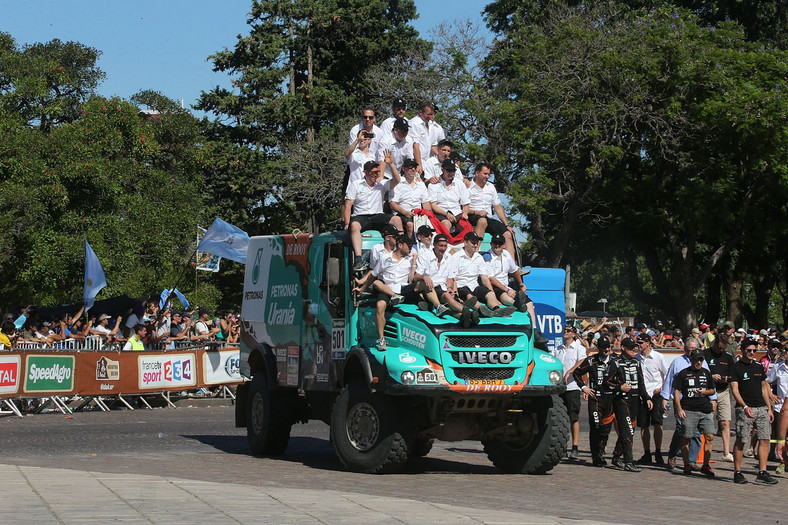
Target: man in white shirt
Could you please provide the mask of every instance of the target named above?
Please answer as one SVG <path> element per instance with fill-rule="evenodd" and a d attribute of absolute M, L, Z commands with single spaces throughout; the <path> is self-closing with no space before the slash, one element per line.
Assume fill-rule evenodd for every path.
<path fill-rule="evenodd" d="M 434 237 L 432 250 L 425 249 L 419 253 L 414 281 L 423 283 L 422 289 L 426 299 L 435 309 L 436 315 L 441 316 L 450 309 L 462 319 L 466 328 L 471 326 L 472 315 L 469 308 L 457 301 L 454 290 L 449 290 L 447 284 L 448 279 L 452 276 L 451 272 L 453 267 L 450 257 L 446 254 L 448 247 L 448 237 L 443 234 L 439 234 Z"/>
<path fill-rule="evenodd" d="M 469 207 L 468 220 L 474 226 L 474 230 L 481 238 L 486 231 L 493 235 L 500 235 L 504 237 L 506 243 L 505 248 L 514 257 L 514 245 L 513 241 L 514 229 L 510 227 L 495 187 L 489 180 L 491 171 L 489 165 L 480 162 L 476 166 L 473 184 L 469 186 Z M 493 213 L 498 216 L 498 221 L 492 218 Z"/>
<path fill-rule="evenodd" d="M 468 191 L 462 184 L 455 184 L 454 179 L 456 171 L 456 166 L 452 161 L 447 159 L 443 163 L 441 167 L 442 171 L 441 181 L 436 184 L 431 184 L 428 189 L 430 203 L 432 210 L 435 215 L 450 232 L 453 226 L 457 225 L 460 218 L 468 219 L 468 206 L 470 201 Z"/>
<path fill-rule="evenodd" d="M 380 126 L 382 133 L 382 138 L 392 135 L 393 129 L 393 123 L 398 119 L 405 119 L 406 109 L 406 102 L 401 98 L 395 98 L 392 104 L 392 116 L 388 117 Z"/>
<path fill-rule="evenodd" d="M 433 243 L 432 240 L 435 230 L 425 223 L 418 228 L 416 235 L 416 242 L 413 249 L 419 254 L 420 260 L 423 255 L 431 256 Z"/>
<path fill-rule="evenodd" d="M 451 158 L 453 143 L 447 139 L 443 139 L 437 145 L 437 155 L 429 157 L 423 165 L 424 171 L 422 175 L 423 180 L 428 184 L 435 184 L 439 183 L 442 175 L 441 167 L 444 161 Z M 459 166 L 457 164 L 454 183 L 462 183 L 469 187 L 471 181 L 465 179 Z"/>
<path fill-rule="evenodd" d="M 417 147 L 414 143 L 412 138 L 408 135 L 409 125 L 407 120 L 403 119 L 397 119 L 393 124 L 393 130 L 391 135 L 382 138 L 376 154 L 376 159 L 380 164 L 380 169 L 386 179 L 392 178 L 392 171 L 385 160 L 385 154 L 391 154 L 394 167 L 401 172 L 405 159 L 414 159 L 418 156 Z"/>
<path fill-rule="evenodd" d="M 376 304 L 376 324 L 378 335 L 377 348 L 384 351 L 387 347 L 387 342 L 384 336 L 385 312 L 389 303 L 394 306 L 405 300 L 416 302 L 419 298 L 413 282 L 417 262 L 415 257 L 410 253 L 414 240 L 401 233 L 396 240 L 396 249 L 390 254 L 384 256 L 379 260 L 377 265 L 362 283 L 357 282 L 358 286 L 354 291 L 360 294 L 364 292 L 370 284 L 378 294 Z"/>
<path fill-rule="evenodd" d="M 452 265 L 451 274 L 455 277 L 448 279 L 448 288 L 456 291 L 458 301 L 463 301 L 466 307 L 473 308 L 479 301 L 478 310 L 482 317 L 507 316 L 514 312 L 514 308 L 510 306 L 503 306 L 494 294 L 487 272 L 487 265 L 479 251 L 481 240 L 474 232 L 469 232 L 464 236 L 465 243 L 463 248 L 452 255 Z"/>
<path fill-rule="evenodd" d="M 375 114 L 374 109 L 367 107 L 362 110 L 361 121 L 350 130 L 348 142 L 349 147 L 359 136 L 359 132 L 363 130 L 365 133 L 363 137 L 371 139 L 369 148 L 373 154 L 377 152 L 378 146 L 380 141 L 384 136 L 381 130 L 375 123 Z"/>
<path fill-rule="evenodd" d="M 579 460 L 579 439 L 580 433 L 579 416 L 581 404 L 581 391 L 574 378 L 573 373 L 577 367 L 587 356 L 585 347 L 578 342 L 574 329 L 570 326 L 565 326 L 563 334 L 564 343 L 551 351 L 552 355 L 561 361 L 563 366 L 564 378 L 567 387 L 565 392 L 560 395 L 566 406 L 569 414 L 572 445 L 568 458 L 574 461 Z"/>
<path fill-rule="evenodd" d="M 418 171 L 420 175 L 423 174 L 423 167 L 424 163 L 430 156 L 431 148 L 433 144 L 431 142 L 431 131 L 430 127 L 434 116 L 434 105 L 429 102 L 421 102 L 417 115 L 409 120 L 409 135 L 413 140 L 415 144 L 417 153 L 416 159 L 419 165 Z"/>
<path fill-rule="evenodd" d="M 487 262 L 488 269 L 487 273 L 496 296 L 504 305 L 513 305 L 521 312 L 528 311 L 531 317 L 531 322 L 535 324 L 535 316 L 533 303 L 528 297 L 526 291 L 527 289 L 522 280 L 521 271 L 510 254 L 504 248 L 505 241 L 503 237 L 495 234 L 490 241 L 491 249 L 483 256 Z M 514 281 L 514 288 L 509 286 L 510 278 Z"/>
<path fill-rule="evenodd" d="M 643 335 L 637 339 L 640 351 L 635 357 L 640 361 L 647 393 L 654 399 L 658 401 L 664 381 L 667 376 L 668 368 L 666 360 L 661 353 L 653 349 L 649 335 Z M 654 462 L 659 465 L 664 465 L 664 460 L 661 453 L 661 447 L 663 436 L 662 426 L 665 412 L 661 402 L 654 403 L 651 410 L 641 401 L 636 424 L 641 428 L 641 437 L 645 454 L 637 462 L 643 464 L 651 464 L 652 460 L 650 444 L 650 426 L 654 427 Z"/>
<path fill-rule="evenodd" d="M 362 257 L 362 251 L 361 232 L 371 229 L 376 229 L 380 230 L 388 224 L 392 224 L 400 231 L 402 222 L 399 217 L 383 212 L 383 203 L 389 190 L 395 188 L 400 181 L 399 171 L 393 166 L 392 154 L 388 152 L 385 157 L 386 162 L 392 170 L 392 180 L 378 181 L 381 170 L 377 163 L 372 161 L 367 162 L 364 167 L 364 178 L 348 185 L 342 215 L 345 230 L 349 231 L 354 258 L 353 265 L 353 271 L 362 271 L 368 267 Z"/>
<path fill-rule="evenodd" d="M 413 210 L 421 208 L 429 210 L 430 206 L 428 194 L 426 186 L 416 174 L 417 162 L 412 159 L 406 159 L 403 164 L 403 170 L 404 180 L 394 188 L 390 201 L 391 208 L 394 213 L 399 216 L 404 227 L 404 231 L 409 237 L 413 237 Z"/>

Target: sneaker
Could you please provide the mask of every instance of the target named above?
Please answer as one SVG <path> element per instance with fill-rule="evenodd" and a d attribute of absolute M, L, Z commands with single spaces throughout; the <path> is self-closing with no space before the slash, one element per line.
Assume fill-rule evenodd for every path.
<path fill-rule="evenodd" d="M 495 315 L 491 309 L 486 305 L 484 304 L 480 304 L 477 309 L 481 316 L 486 317 L 492 317 Z"/>
<path fill-rule="evenodd" d="M 616 457 L 614 456 L 611 463 L 612 466 L 619 469 L 623 469 L 625 468 L 625 464 L 624 463 L 620 457 Z"/>
<path fill-rule="evenodd" d="M 733 479 L 734 483 L 739 484 L 744 484 L 748 483 L 748 482 L 741 471 L 737 471 L 739 472 L 734 472 L 734 477 Z"/>
<path fill-rule="evenodd" d="M 654 454 L 654 463 L 658 465 L 664 465 L 665 461 L 664 460 L 661 452 L 657 450 Z"/>
<path fill-rule="evenodd" d="M 472 322 L 472 316 L 471 312 L 468 307 L 464 307 L 460 316 L 460 320 L 463 328 L 469 328 L 473 325 Z"/>
<path fill-rule="evenodd" d="M 579 452 L 577 449 L 572 449 L 569 453 L 568 458 L 573 461 L 578 461 L 579 459 Z"/>
<path fill-rule="evenodd" d="M 417 304 L 418 309 L 422 311 L 430 311 L 431 309 L 430 304 L 424 301 L 419 301 Z"/>
<path fill-rule="evenodd" d="M 744 456 L 748 458 L 751 458 L 755 457 L 755 454 L 753 450 L 752 449 L 748 449 L 745 453 L 744 451 Z"/>
<path fill-rule="evenodd" d="M 728 454 L 722 456 L 722 460 L 725 462 L 733 462 L 734 460 L 732 453 L 729 452 Z"/>
<path fill-rule="evenodd" d="M 463 306 L 467 307 L 468 308 L 474 308 L 478 303 L 478 299 L 474 296 L 473 296 L 468 299 L 464 301 Z"/>
<path fill-rule="evenodd" d="M 652 458 L 651 453 L 647 452 L 645 453 L 644 453 L 642 457 L 637 460 L 637 463 L 643 465 L 647 465 L 652 463 Z"/>
<path fill-rule="evenodd" d="M 669 459 L 668 457 L 666 468 L 670 471 L 672 471 L 676 466 L 676 458 L 674 457 L 670 457 Z"/>
<path fill-rule="evenodd" d="M 624 470 L 630 472 L 641 472 L 641 468 L 636 465 L 635 464 L 630 462 L 631 463 L 626 463 L 624 466 Z"/>
<path fill-rule="evenodd" d="M 473 310 L 471 313 L 471 318 L 472 326 L 477 326 L 480 322 L 480 314 L 478 310 Z"/>
<path fill-rule="evenodd" d="M 512 315 L 516 311 L 513 306 L 501 306 L 494 310 L 493 311 L 493 316 L 498 317 L 508 317 Z"/>
<path fill-rule="evenodd" d="M 757 474 L 755 481 L 756 483 L 769 484 L 777 484 L 778 480 L 774 479 L 767 471 L 763 470 Z"/>
<path fill-rule="evenodd" d="M 607 462 L 603 457 L 599 456 L 593 458 L 592 463 L 594 466 L 601 467 L 605 467 L 607 466 Z"/>
<path fill-rule="evenodd" d="M 387 348 L 387 341 L 385 338 L 381 338 L 376 340 L 376 345 L 379 351 L 380 350 L 386 350 Z"/>
<path fill-rule="evenodd" d="M 785 463 L 783 462 L 781 462 L 776 468 L 775 472 L 778 474 L 783 474 L 785 471 Z"/>
<path fill-rule="evenodd" d="M 437 307 L 435 311 L 435 315 L 438 317 L 442 317 L 450 310 L 449 306 L 442 304 Z"/>
<path fill-rule="evenodd" d="M 515 304 L 520 312 L 527 312 L 527 297 L 526 293 L 521 290 L 517 292 L 514 305 Z"/>
<path fill-rule="evenodd" d="M 701 469 L 701 473 L 708 478 L 715 478 L 715 474 L 712 469 L 709 465 L 703 465 Z"/>
<path fill-rule="evenodd" d="M 390 306 L 395 306 L 403 302 L 404 298 L 403 296 L 395 293 L 391 296 L 390 302 Z"/>
<path fill-rule="evenodd" d="M 685 465 L 683 468 L 683 474 L 686 475 L 691 475 L 693 470 L 691 466 L 689 465 Z"/>
<path fill-rule="evenodd" d="M 362 271 L 367 270 L 369 267 L 369 263 L 362 258 L 363 257 L 358 257 L 354 262 L 353 267 L 353 271 L 359 272 Z"/>

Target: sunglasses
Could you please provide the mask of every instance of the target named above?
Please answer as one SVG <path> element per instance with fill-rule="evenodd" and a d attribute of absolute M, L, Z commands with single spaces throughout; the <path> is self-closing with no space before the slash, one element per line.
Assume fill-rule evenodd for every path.
<path fill-rule="evenodd" d="M 373 120 L 376 118 L 373 116 L 362 116 L 361 118 L 364 120 Z"/>

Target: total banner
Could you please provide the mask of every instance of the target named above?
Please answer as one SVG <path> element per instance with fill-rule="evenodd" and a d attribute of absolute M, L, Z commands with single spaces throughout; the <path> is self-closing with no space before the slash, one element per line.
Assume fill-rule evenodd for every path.
<path fill-rule="evenodd" d="M 45 397 L 49 395 L 65 395 L 108 396 L 120 394 L 137 394 L 149 392 L 189 390 L 204 386 L 239 383 L 243 380 L 238 371 L 239 353 L 238 349 L 210 350 L 197 349 L 179 352 L 38 352 L 0 353 L 0 398 L 20 397 Z"/>

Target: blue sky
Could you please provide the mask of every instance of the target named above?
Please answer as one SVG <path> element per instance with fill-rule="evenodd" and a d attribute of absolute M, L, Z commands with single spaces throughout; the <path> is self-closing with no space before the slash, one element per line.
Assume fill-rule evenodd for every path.
<path fill-rule="evenodd" d="M 195 102 L 201 91 L 210 89 L 219 84 L 228 86 L 228 76 L 211 72 L 211 64 L 206 60 L 209 55 L 225 47 L 233 47 L 238 34 L 247 32 L 246 18 L 251 0 L 142 0 L 130 1 L 108 0 L 100 1 L 72 0 L 0 0 L 0 31 L 11 34 L 19 45 L 52 40 L 76 41 L 103 51 L 98 66 L 108 75 L 97 91 L 103 95 L 127 98 L 143 89 L 152 89 L 176 100 L 183 100 L 187 106 Z M 439 23 L 452 19 L 481 20 L 481 11 L 488 2 L 484 0 L 415 0 L 420 16 L 413 24 L 424 37 Z"/>

